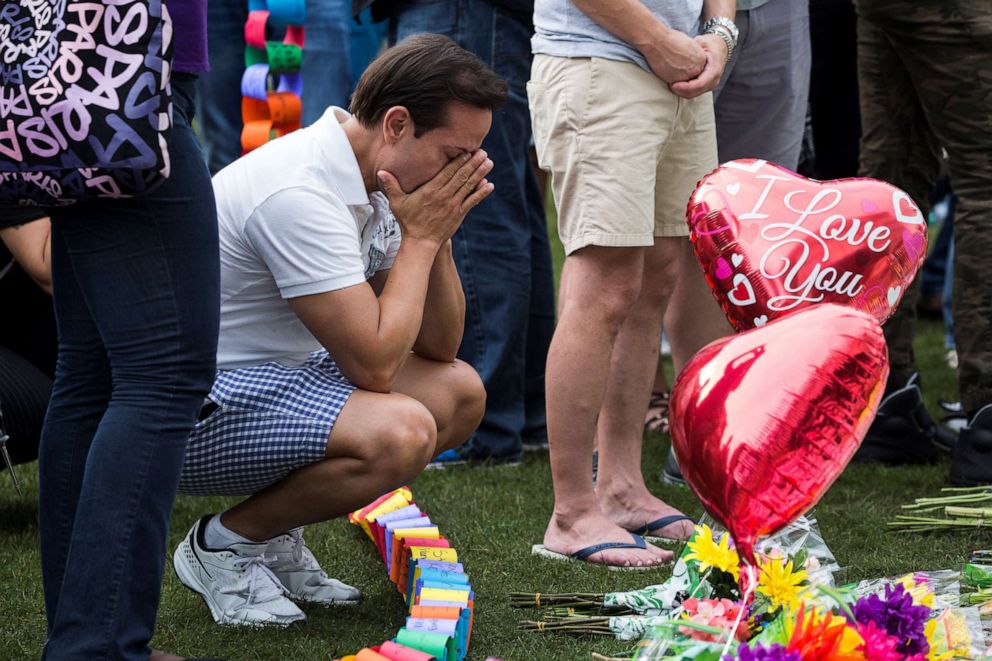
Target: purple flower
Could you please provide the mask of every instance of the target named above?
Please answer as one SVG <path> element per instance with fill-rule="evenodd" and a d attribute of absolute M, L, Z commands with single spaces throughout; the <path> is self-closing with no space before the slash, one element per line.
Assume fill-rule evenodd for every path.
<path fill-rule="evenodd" d="M 791 651 L 779 644 L 775 644 L 770 647 L 766 647 L 760 644 L 756 644 L 752 649 L 748 644 L 743 644 L 738 647 L 736 660 L 741 661 L 802 661 L 801 656 L 796 652 Z M 731 655 L 724 656 L 724 661 L 734 661 L 735 657 Z"/>
<path fill-rule="evenodd" d="M 929 645 L 924 632 L 925 623 L 931 612 L 927 606 L 914 606 L 912 597 L 900 583 L 894 586 L 886 584 L 884 600 L 877 595 L 864 596 L 854 604 L 853 611 L 855 620 L 862 625 L 872 621 L 899 641 L 897 651 L 904 655 L 925 654 L 929 651 Z"/>

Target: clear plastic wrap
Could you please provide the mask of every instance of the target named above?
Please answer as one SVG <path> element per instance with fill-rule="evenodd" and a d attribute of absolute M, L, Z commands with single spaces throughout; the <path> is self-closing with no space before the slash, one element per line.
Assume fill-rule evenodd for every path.
<path fill-rule="evenodd" d="M 902 583 L 917 603 L 922 603 L 933 609 L 935 613 L 961 605 L 961 573 L 953 570 L 936 570 L 915 572 L 896 577 L 863 580 L 851 586 L 855 599 L 872 594 L 883 595 L 885 584 Z M 926 594 L 932 595 L 932 599 L 927 599 Z"/>
<path fill-rule="evenodd" d="M 842 568 L 822 537 L 815 515 L 815 510 L 812 510 L 774 535 L 760 538 L 756 546 L 756 551 L 763 555 L 771 556 L 775 555 L 792 556 L 805 555 L 805 566 L 811 583 L 833 587 L 836 583 L 835 575 L 841 572 Z M 702 523 L 709 525 L 716 532 L 724 533 L 725 529 L 708 516 L 704 516 Z"/>

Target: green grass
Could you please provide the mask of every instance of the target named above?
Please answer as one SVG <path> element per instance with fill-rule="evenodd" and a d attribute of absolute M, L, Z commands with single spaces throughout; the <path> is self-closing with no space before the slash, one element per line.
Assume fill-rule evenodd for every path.
<path fill-rule="evenodd" d="M 547 455 L 530 456 L 517 468 L 458 468 L 427 473 L 411 484 L 417 502 L 429 512 L 458 550 L 477 593 L 472 659 L 494 655 L 510 660 L 590 659 L 590 652 L 620 653 L 625 645 L 609 639 L 517 632 L 515 624 L 533 613 L 509 609 L 506 596 L 510 591 L 585 592 L 632 589 L 664 580 L 666 572 L 616 573 L 577 564 L 561 564 L 530 556 L 530 544 L 540 541 L 553 504 Z M 307 541 L 332 575 L 362 588 L 366 600 L 358 607 L 330 610 L 306 606 L 308 621 L 285 630 L 249 630 L 214 626 L 204 603 L 179 583 L 168 564 L 154 646 L 191 655 L 217 655 L 231 660 L 272 659 L 325 660 L 375 644 L 394 635 L 405 619 L 400 597 L 390 585 L 369 540 L 354 527 L 340 520 L 308 528 Z M 900 505 L 922 495 L 933 494 L 944 484 L 949 466 L 944 462 L 932 467 L 900 468 L 854 465 L 843 474 L 817 508 L 824 538 L 853 580 L 914 570 L 956 567 L 971 549 L 992 546 L 992 535 L 985 531 L 932 536 L 891 534 L 883 526 L 898 513 Z M 0 660 L 37 658 L 43 642 L 45 626 L 37 545 L 37 479 L 34 465 L 18 468 L 27 488 L 24 498 L 17 498 L 5 477 L 0 480 Z M 953 377 L 943 361 L 942 328 L 936 323 L 923 323 L 917 343 L 919 365 L 926 376 L 927 404 L 936 413 L 936 398 L 957 398 Z M 642 466 L 651 489 L 695 517 L 702 512 L 690 492 L 662 486 L 658 477 L 668 445 L 667 437 L 647 435 Z M 174 509 L 169 554 L 199 515 L 229 506 L 233 500 L 180 497 Z M 562 256 L 556 246 L 556 273 Z"/>

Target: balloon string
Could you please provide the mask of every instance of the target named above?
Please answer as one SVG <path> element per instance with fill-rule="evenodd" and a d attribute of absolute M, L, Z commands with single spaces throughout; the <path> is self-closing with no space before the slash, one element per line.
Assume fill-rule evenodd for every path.
<path fill-rule="evenodd" d="M 746 564 L 743 567 L 748 576 L 748 588 L 742 596 L 741 607 L 728 637 L 724 648 L 719 657 L 723 659 L 729 652 L 732 641 L 736 639 L 736 632 L 742 621 L 750 597 L 753 593 L 757 585 L 757 578 L 755 574 L 755 569 L 752 565 Z"/>

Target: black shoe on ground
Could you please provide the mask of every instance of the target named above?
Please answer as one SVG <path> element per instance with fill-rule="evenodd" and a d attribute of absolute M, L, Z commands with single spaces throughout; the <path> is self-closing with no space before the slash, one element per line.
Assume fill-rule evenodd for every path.
<path fill-rule="evenodd" d="M 925 407 L 918 383 L 918 375 L 913 374 L 905 386 L 886 395 L 880 404 L 877 415 L 854 458 L 855 461 L 874 461 L 894 465 L 929 463 L 937 459 L 940 453 L 937 443 L 948 446 L 954 441 L 948 438 L 937 438 L 937 426 Z"/>
<path fill-rule="evenodd" d="M 975 486 L 992 484 L 992 403 L 979 410 L 972 418 L 969 424 L 961 430 L 953 454 L 950 472 L 950 481 L 957 486 Z"/>
<path fill-rule="evenodd" d="M 671 486 L 688 487 L 683 477 L 676 457 L 673 451 L 670 448 L 661 477 L 662 482 Z"/>

